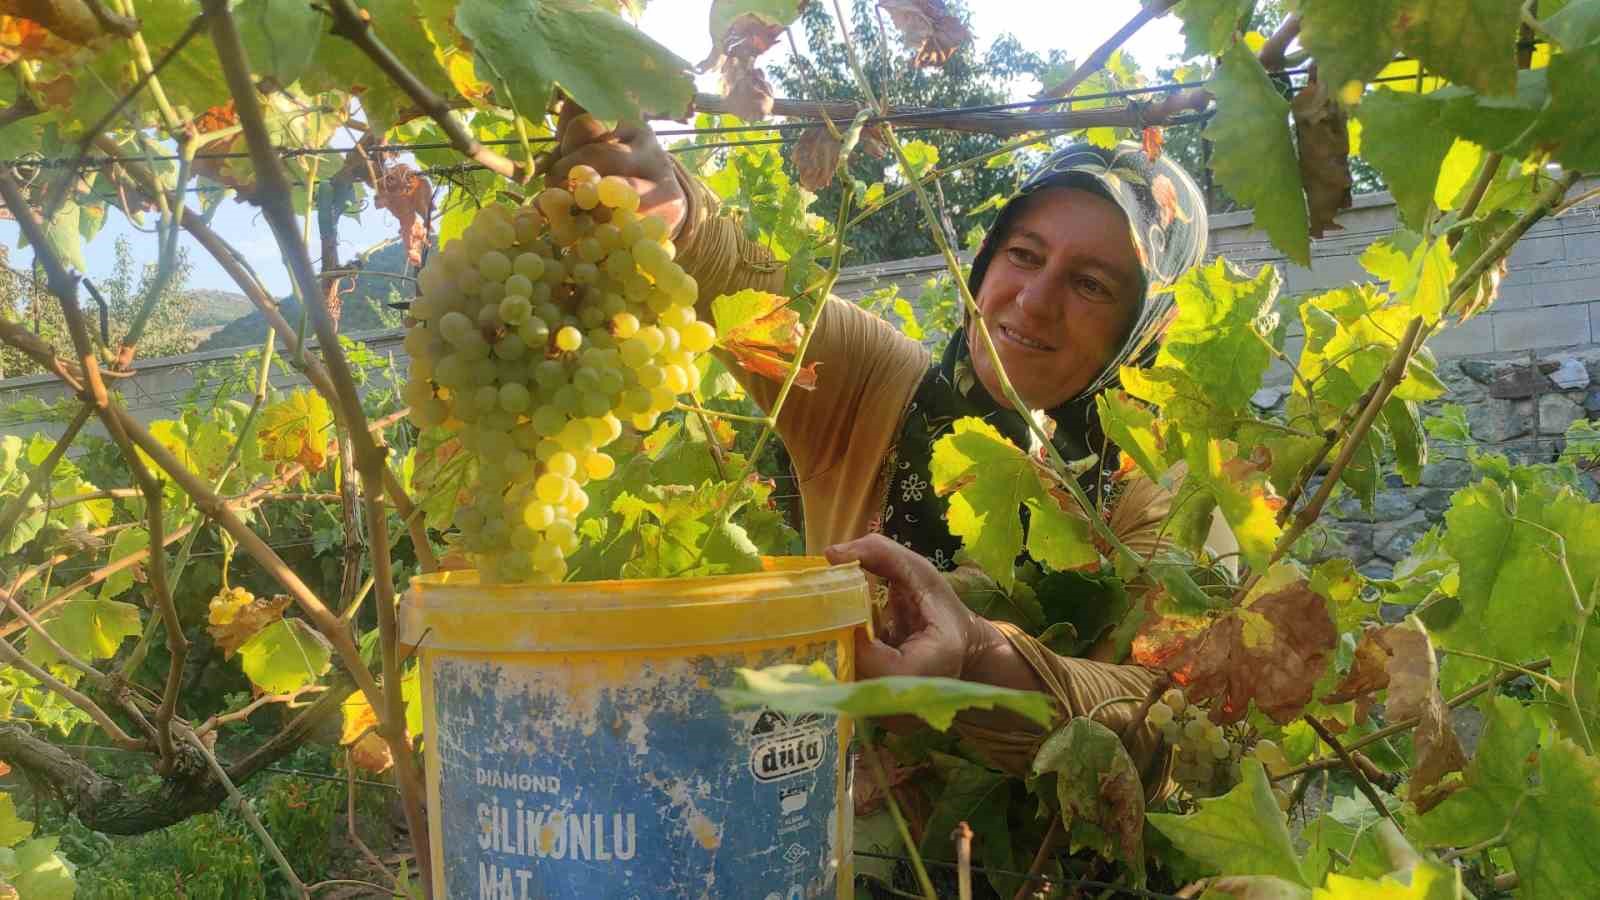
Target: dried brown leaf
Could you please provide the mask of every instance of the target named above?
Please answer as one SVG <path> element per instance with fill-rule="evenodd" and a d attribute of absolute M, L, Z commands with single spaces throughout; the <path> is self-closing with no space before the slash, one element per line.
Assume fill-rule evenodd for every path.
<path fill-rule="evenodd" d="M 809 190 L 818 191 L 831 184 L 838 164 L 842 145 L 824 126 L 813 126 L 805 130 L 791 149 L 791 159 L 796 166 L 801 184 Z"/>
<path fill-rule="evenodd" d="M 283 613 L 292 601 L 288 595 L 256 598 L 240 587 L 222 591 L 210 601 L 208 616 L 208 632 L 223 651 L 225 660 L 231 658 L 237 649 L 263 628 L 282 618 Z"/>
<path fill-rule="evenodd" d="M 727 56 L 722 63 L 722 77 L 724 93 L 729 102 L 730 111 L 745 121 L 755 122 L 763 120 L 772 114 L 774 103 L 773 88 L 762 70 L 754 64 L 754 59 L 747 57 Z"/>
<path fill-rule="evenodd" d="M 1165 140 L 1163 128 L 1155 126 L 1143 128 L 1142 135 L 1142 148 L 1148 160 L 1154 162 L 1159 159 L 1163 150 Z"/>
<path fill-rule="evenodd" d="M 1205 618 L 1170 614 L 1148 619 L 1133 642 L 1133 659 L 1140 664 L 1167 670 L 1192 700 L 1207 706 L 1213 721 L 1223 725 L 1243 719 L 1252 700 L 1265 715 L 1282 724 L 1299 717 L 1328 663 L 1337 640 L 1337 631 L 1323 598 L 1301 580 L 1223 613 L 1207 624 Z"/>
<path fill-rule="evenodd" d="M 379 177 L 375 189 L 375 207 L 387 210 L 397 218 L 400 228 L 400 238 L 406 250 L 409 266 L 421 266 L 422 254 L 428 242 L 433 202 L 433 188 L 424 176 L 407 164 L 399 163 L 387 166 Z"/>
<path fill-rule="evenodd" d="M 1336 214 L 1352 205 L 1352 178 L 1349 162 L 1350 149 L 1346 111 L 1321 84 L 1313 78 L 1292 100 L 1291 109 L 1296 131 L 1300 174 L 1307 200 L 1311 236 L 1321 238 L 1327 230 L 1342 230 L 1335 220 Z"/>
<path fill-rule="evenodd" d="M 960 19 L 949 12 L 944 0 L 878 0 L 878 7 L 888 13 L 901 34 L 904 41 L 914 52 L 913 64 L 919 67 L 944 65 L 962 46 L 972 40 L 972 33 Z"/>

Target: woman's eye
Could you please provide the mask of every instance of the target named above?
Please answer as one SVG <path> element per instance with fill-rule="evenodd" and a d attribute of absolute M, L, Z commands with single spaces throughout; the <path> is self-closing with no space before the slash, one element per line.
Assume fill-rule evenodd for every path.
<path fill-rule="evenodd" d="M 1029 267 L 1035 267 L 1039 265 L 1041 261 L 1038 255 L 1026 249 L 1018 247 L 1012 247 L 1007 250 L 1007 254 L 1012 261 L 1018 265 Z"/>

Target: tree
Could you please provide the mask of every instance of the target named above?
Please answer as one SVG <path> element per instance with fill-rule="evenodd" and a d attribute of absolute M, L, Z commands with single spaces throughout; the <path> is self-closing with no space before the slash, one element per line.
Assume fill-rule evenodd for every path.
<path fill-rule="evenodd" d="M 1011 99 L 1011 88 L 1020 78 L 1042 80 L 1062 62 L 1057 53 L 1045 60 L 1027 51 L 1010 35 L 1001 35 L 981 54 L 969 43 L 962 46 L 942 68 L 913 68 L 897 38 L 884 28 L 871 0 L 853 0 L 850 8 L 852 38 L 873 88 L 895 105 L 939 108 L 1006 103 Z M 834 20 L 823 3 L 812 3 L 803 11 L 799 24 L 805 35 L 806 53 L 768 69 L 783 96 L 801 99 L 856 100 L 860 95 Z M 883 209 L 851 232 L 852 263 L 859 264 L 927 255 L 936 252 L 914 197 L 909 195 Z M 977 167 L 942 181 L 941 191 L 957 236 L 993 221 L 993 209 L 973 212 L 993 195 L 1015 190 L 1018 175 L 1009 167 Z M 1000 146 L 1002 139 L 989 135 L 935 130 L 913 136 L 937 149 L 942 160 L 964 160 Z M 849 162 L 851 175 L 864 183 L 895 182 L 893 158 L 854 154 Z M 814 209 L 833 209 L 837 204 L 837 182 L 820 192 Z M 968 19 L 965 3 L 950 3 L 952 14 Z"/>
<path fill-rule="evenodd" d="M 191 267 L 183 250 L 178 249 L 171 278 L 156 300 L 139 342 L 143 357 L 176 356 L 194 350 L 197 342 L 190 321 L 196 302 L 186 283 Z M 105 304 L 107 347 L 116 347 L 127 334 L 142 305 L 156 284 L 159 269 L 154 263 L 139 267 L 127 237 L 118 236 L 113 248 L 114 262 L 110 275 L 92 282 Z M 62 353 L 69 353 L 69 343 L 59 305 L 46 289 L 42 274 L 18 272 L 6 265 L 6 248 L 0 246 L 0 316 L 19 321 Z M 0 378 L 42 373 L 43 369 L 14 348 L 0 347 Z M 97 323 L 102 313 L 87 286 L 80 295 L 91 323 Z"/>

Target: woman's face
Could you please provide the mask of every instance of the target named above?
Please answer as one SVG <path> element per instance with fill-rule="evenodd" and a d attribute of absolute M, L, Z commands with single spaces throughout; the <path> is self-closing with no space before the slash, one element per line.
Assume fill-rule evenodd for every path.
<path fill-rule="evenodd" d="M 1124 213 L 1117 205 L 1100 196 L 1077 188 L 1051 187 L 1029 195 L 996 248 L 975 299 L 1012 385 L 1029 407 L 1049 409 L 1075 397 L 1100 373 L 1123 341 L 1139 309 L 1143 287 L 1141 271 Z M 980 335 L 969 328 L 969 344 L 975 372 L 992 397 L 1003 406 L 1009 406 Z"/>

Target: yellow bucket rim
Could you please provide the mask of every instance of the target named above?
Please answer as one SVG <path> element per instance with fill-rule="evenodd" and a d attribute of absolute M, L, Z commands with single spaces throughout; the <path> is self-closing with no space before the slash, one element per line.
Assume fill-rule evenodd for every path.
<path fill-rule="evenodd" d="M 426 649 L 486 653 L 608 652 L 780 641 L 817 636 L 863 625 L 868 617 L 870 594 L 858 563 L 831 564 L 821 557 L 776 557 L 763 559 L 763 571 L 715 576 L 529 584 L 483 585 L 475 570 L 455 570 L 415 576 L 398 606 L 401 642 Z"/>

